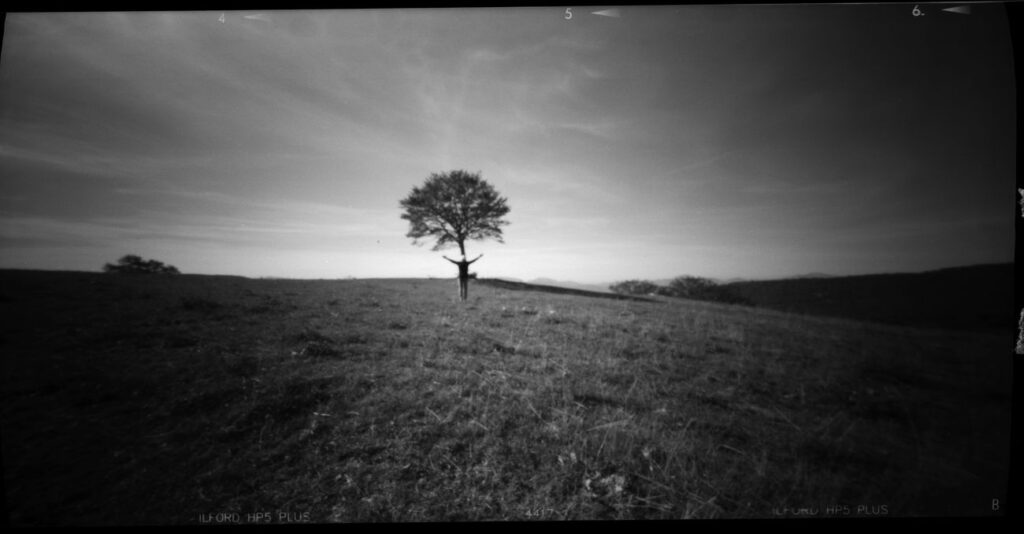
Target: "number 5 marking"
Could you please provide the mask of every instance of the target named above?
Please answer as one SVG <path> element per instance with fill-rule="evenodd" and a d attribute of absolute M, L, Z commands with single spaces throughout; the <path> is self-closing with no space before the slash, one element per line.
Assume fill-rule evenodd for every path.
<path fill-rule="evenodd" d="M 572 19 L 572 15 L 571 8 L 566 8 L 565 15 L 565 20 L 570 20 Z"/>

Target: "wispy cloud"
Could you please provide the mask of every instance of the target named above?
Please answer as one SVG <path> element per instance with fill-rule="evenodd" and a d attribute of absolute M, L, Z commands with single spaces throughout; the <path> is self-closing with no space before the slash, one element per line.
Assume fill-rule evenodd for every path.
<path fill-rule="evenodd" d="M 820 25 L 816 8 L 743 10 L 696 6 L 688 8 L 630 8 L 618 18 L 588 16 L 567 22 L 559 11 L 525 9 L 227 13 L 132 13 L 14 14 L 7 17 L 0 76 L 0 232 L 5 256 L 55 262 L 64 246 L 92 262 L 124 247 L 168 253 L 209 270 L 263 272 L 284 264 L 295 273 L 329 273 L 328 264 L 363 269 L 433 273 L 436 254 L 410 246 L 397 202 L 431 173 L 457 169 L 480 171 L 512 205 L 501 265 L 526 272 L 541 263 L 553 271 L 535 275 L 571 279 L 583 263 L 593 276 L 668 270 L 749 275 L 732 269 L 812 271 L 797 264 L 825 256 L 874 265 L 899 258 L 959 258 L 959 251 L 1012 257 L 1005 244 L 1013 223 L 985 219 L 1012 186 L 1013 123 L 999 104 L 1012 98 L 1012 71 L 998 20 L 973 15 L 957 45 L 885 27 L 865 33 L 858 17 L 832 26 Z M 892 50 L 919 49 L 945 59 L 942 64 Z"/>

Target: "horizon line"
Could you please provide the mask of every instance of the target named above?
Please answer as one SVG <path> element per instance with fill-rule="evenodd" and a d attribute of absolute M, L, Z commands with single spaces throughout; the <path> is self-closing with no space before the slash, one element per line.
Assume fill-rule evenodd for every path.
<path fill-rule="evenodd" d="M 631 277 L 613 281 L 589 283 L 558 279 L 541 276 L 528 279 L 511 276 L 503 276 L 482 277 L 481 280 L 502 280 L 526 283 L 535 283 L 532 281 L 545 281 L 592 286 L 598 286 L 633 280 L 655 282 L 659 280 L 669 280 L 680 277 L 693 276 L 718 281 L 753 282 L 791 280 L 811 277 L 832 278 L 843 278 L 869 276 L 920 274 L 954 269 L 975 268 L 994 266 L 1016 265 L 1014 261 L 1007 262 L 981 263 L 942 267 L 918 271 L 888 271 L 853 274 L 832 274 L 815 272 L 768 278 L 752 278 L 739 276 L 724 278 L 684 274 L 671 277 L 650 278 Z M 331 278 L 318 277 L 314 278 L 301 278 L 269 275 L 261 276 L 251 276 L 223 273 L 210 273 L 182 272 L 177 275 L 243 278 L 253 280 L 335 281 L 380 280 L 443 280 L 456 279 L 457 276 L 444 277 L 430 276 L 423 277 L 407 276 L 371 277 L 340 276 Z M 58 272 L 63 273 L 98 274 L 111 274 L 101 270 L 89 271 L 68 269 L 25 268 L 21 267 L 0 267 L 0 271 Z"/>

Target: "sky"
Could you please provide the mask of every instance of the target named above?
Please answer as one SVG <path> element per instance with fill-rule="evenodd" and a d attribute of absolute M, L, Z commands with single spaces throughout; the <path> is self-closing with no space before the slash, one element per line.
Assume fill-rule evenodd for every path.
<path fill-rule="evenodd" d="M 580 8 L 518 8 L 228 12 L 33 13 L 7 15 L 0 59 L 0 268 L 96 271 L 128 253 L 156 259 L 187 273 L 297 278 L 453 277 L 456 250 L 413 245 L 398 202 L 433 174 L 459 169 L 479 174 L 509 201 L 503 239 L 466 243 L 480 277 L 547 278 L 590 284 L 681 276 L 762 279 L 816 273 L 839 275 L 922 271 L 947 267 L 1013 261 L 1015 201 L 1015 91 L 1009 30 L 1001 4 L 974 5 L 971 15 L 948 14 L 926 5 L 926 17 L 912 17 L 909 5 L 851 5 L 621 7 L 608 17 Z"/>

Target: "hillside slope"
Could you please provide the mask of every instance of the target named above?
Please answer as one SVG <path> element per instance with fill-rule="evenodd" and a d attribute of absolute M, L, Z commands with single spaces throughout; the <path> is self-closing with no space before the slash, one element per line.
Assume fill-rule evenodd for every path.
<path fill-rule="evenodd" d="M 907 326 L 1012 332 L 1017 324 L 1017 317 L 1013 309 L 1014 264 L 997 264 L 946 269 L 922 273 L 869 275 L 861 276 L 740 282 L 724 285 L 729 289 L 757 306 L 798 313 L 851 318 Z"/>
<path fill-rule="evenodd" d="M 472 284 L 468 303 L 459 303 L 451 280 L 294 281 L 195 276 L 146 277 L 79 273 L 0 271 L 1 350 L 0 418 L 6 503 L 13 526 L 409 521 L 562 520 L 780 517 L 804 508 L 823 516 L 987 516 L 1003 514 L 1009 453 L 1010 379 L 1005 336 L 902 328 L 673 299 L 650 302 Z"/>

